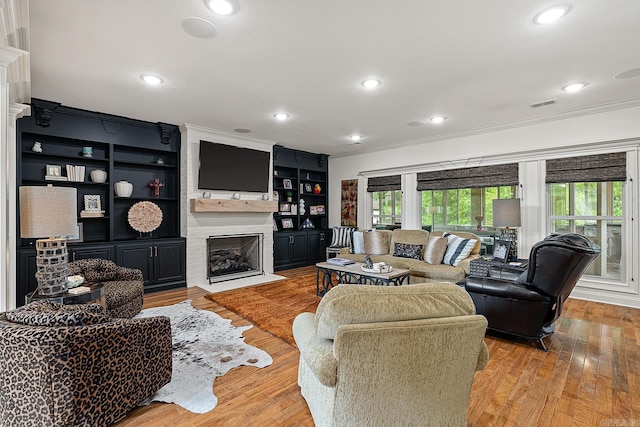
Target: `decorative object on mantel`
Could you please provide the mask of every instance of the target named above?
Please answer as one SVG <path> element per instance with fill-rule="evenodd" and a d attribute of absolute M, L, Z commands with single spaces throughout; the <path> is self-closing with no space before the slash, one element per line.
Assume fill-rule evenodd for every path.
<path fill-rule="evenodd" d="M 241 197 L 240 193 L 236 193 L 238 192 L 234 193 L 233 194 L 231 198 L 235 200 L 240 200 L 241 198 Z"/>
<path fill-rule="evenodd" d="M 150 233 L 158 228 L 162 222 L 163 216 L 161 209 L 155 203 L 147 201 L 142 201 L 134 204 L 128 211 L 128 222 L 133 229 L 141 233 Z"/>
<path fill-rule="evenodd" d="M 210 199 L 212 195 L 211 196 L 211 192 L 207 191 L 206 191 L 204 192 L 203 193 L 203 198 L 208 199 Z"/>
<path fill-rule="evenodd" d="M 156 177 L 150 184 L 149 182 L 149 187 L 153 188 L 155 197 L 159 197 L 160 195 L 160 188 L 165 186 L 164 185 L 166 184 L 160 182 L 160 178 Z"/>
<path fill-rule="evenodd" d="M 263 193 L 261 197 L 263 201 L 264 200 L 269 200 L 269 194 L 267 193 Z"/>
<path fill-rule="evenodd" d="M 123 180 L 115 183 L 114 186 L 116 196 L 121 197 L 130 197 L 132 193 L 133 189 L 133 184 L 132 184 L 127 181 Z"/>

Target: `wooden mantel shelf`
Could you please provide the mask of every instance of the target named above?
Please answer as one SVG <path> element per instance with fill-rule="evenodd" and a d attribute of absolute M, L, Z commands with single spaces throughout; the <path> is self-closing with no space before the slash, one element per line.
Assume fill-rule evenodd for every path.
<path fill-rule="evenodd" d="M 246 200 L 224 199 L 214 199 L 196 198 L 190 200 L 192 212 L 277 212 L 278 206 L 276 201 L 264 200 Z"/>

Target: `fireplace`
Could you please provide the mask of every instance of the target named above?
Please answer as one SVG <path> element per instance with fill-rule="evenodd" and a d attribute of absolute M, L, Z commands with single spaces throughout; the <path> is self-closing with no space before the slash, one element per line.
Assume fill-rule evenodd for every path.
<path fill-rule="evenodd" d="M 207 238 L 207 277 L 210 284 L 212 283 L 263 274 L 262 257 L 263 236 L 261 232 L 257 234 L 243 234 L 211 236 Z"/>

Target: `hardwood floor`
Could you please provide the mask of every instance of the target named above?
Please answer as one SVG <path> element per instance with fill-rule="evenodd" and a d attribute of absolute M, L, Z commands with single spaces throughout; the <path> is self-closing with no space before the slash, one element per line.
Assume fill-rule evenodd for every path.
<path fill-rule="evenodd" d="M 486 340 L 491 359 L 486 368 L 476 374 L 467 413 L 469 426 L 640 426 L 640 310 L 598 303 L 568 299 L 554 334 L 545 340 L 551 350 L 546 353 L 523 341 L 512 341 L 499 336 L 487 335 Z M 297 385 L 298 350 L 286 342 L 254 327 L 244 332 L 245 341 L 268 352 L 275 361 L 267 368 L 238 367 L 214 382 L 214 391 L 219 400 L 218 407 L 206 414 L 193 414 L 174 404 L 156 403 L 135 409 L 115 426 L 313 426 L 313 421 Z M 226 309 L 204 298 L 206 292 L 198 287 L 145 295 L 145 308 L 173 304 L 190 298 L 196 308 L 211 310 L 233 321 L 233 325 L 247 325 L 247 321 Z M 312 266 L 278 273 L 290 277 L 308 277 L 309 286 L 315 286 L 315 271 Z"/>

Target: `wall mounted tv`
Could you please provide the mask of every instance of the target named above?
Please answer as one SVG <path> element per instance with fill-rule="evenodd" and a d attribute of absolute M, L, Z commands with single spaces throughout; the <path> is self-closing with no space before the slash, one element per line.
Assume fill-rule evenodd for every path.
<path fill-rule="evenodd" d="M 198 185 L 199 189 L 258 192 L 267 193 L 269 188 L 270 174 L 270 152 L 238 147 L 229 145 L 204 141 L 200 141 L 199 154 L 199 164 Z"/>

